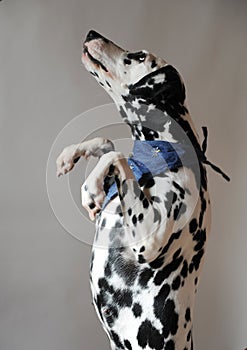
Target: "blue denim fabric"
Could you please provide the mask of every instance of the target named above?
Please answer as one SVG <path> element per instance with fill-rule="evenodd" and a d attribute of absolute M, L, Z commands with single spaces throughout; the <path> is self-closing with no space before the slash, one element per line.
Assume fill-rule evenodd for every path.
<path fill-rule="evenodd" d="M 135 140 L 133 150 L 133 156 L 128 158 L 128 163 L 137 181 L 144 175 L 148 175 L 147 178 L 150 176 L 150 178 L 165 172 L 170 169 L 173 169 L 182 167 L 182 163 L 181 158 L 185 154 L 187 146 L 181 144 L 158 140 L 159 141 L 145 141 Z M 112 177 L 114 182 L 110 186 L 106 191 L 106 196 L 103 204 L 102 209 L 108 204 L 108 202 L 116 196 L 118 192 L 116 183 Z"/>

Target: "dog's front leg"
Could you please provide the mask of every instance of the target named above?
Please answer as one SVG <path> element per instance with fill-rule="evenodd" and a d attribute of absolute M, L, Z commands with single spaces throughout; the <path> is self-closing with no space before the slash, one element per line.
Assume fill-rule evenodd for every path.
<path fill-rule="evenodd" d="M 114 150 L 114 144 L 109 140 L 104 138 L 98 137 L 91 140 L 85 141 L 78 144 L 73 144 L 65 148 L 58 157 L 56 162 L 57 166 L 57 177 L 65 174 L 72 170 L 76 162 L 83 156 L 87 160 L 90 156 L 99 157 L 108 152 Z"/>
<path fill-rule="evenodd" d="M 91 219 L 95 218 L 97 212 L 100 210 L 105 197 L 103 186 L 104 178 L 111 172 L 117 182 L 118 192 L 123 213 L 125 230 L 128 244 L 130 244 L 137 260 L 141 263 L 154 260 L 158 254 L 158 250 L 161 246 L 164 240 L 165 226 L 164 222 L 161 222 L 161 217 L 166 218 L 167 216 L 162 211 L 163 205 L 148 199 L 139 186 L 129 165 L 122 153 L 118 152 L 109 152 L 101 157 L 98 163 L 86 180 L 81 189 L 82 200 L 82 204 L 87 210 Z"/>
<path fill-rule="evenodd" d="M 110 151 L 109 153 L 102 155 L 99 161 L 82 186 L 81 191 L 82 204 L 88 212 L 91 220 L 94 220 L 96 213 L 100 210 L 103 203 L 105 197 L 105 193 L 103 188 L 104 180 L 107 175 L 112 172 L 112 176 L 119 175 L 124 179 L 135 179 L 133 174 L 131 170 L 128 165 L 127 161 L 124 156 L 121 152 Z"/>

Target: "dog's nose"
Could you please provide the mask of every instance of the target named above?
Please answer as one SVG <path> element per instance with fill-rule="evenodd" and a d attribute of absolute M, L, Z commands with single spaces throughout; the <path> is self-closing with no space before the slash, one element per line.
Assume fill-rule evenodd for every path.
<path fill-rule="evenodd" d="M 102 38 L 103 40 L 103 36 L 97 32 L 93 30 L 90 30 L 88 34 L 87 33 L 86 41 L 90 41 L 94 39 L 98 39 Z"/>

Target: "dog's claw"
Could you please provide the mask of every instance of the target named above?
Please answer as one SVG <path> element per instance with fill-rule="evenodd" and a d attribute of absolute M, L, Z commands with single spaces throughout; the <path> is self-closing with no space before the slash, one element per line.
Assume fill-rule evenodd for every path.
<path fill-rule="evenodd" d="M 76 158 L 73 160 L 73 162 L 74 164 L 78 162 L 80 158 L 80 156 Z"/>

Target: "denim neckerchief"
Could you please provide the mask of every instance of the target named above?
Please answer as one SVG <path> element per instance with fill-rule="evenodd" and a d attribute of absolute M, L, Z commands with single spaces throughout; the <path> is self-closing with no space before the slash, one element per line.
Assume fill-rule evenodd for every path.
<path fill-rule="evenodd" d="M 175 170 L 185 166 L 190 166 L 196 163 L 199 164 L 199 162 L 209 165 L 217 172 L 221 174 L 228 182 L 231 179 L 218 167 L 209 161 L 206 156 L 207 140 L 208 133 L 206 127 L 203 127 L 204 140 L 201 149 L 194 149 L 192 145 L 180 143 L 176 143 L 160 140 L 145 141 L 134 140 L 133 155 L 128 158 L 128 163 L 137 181 L 139 181 L 144 175 L 146 181 L 155 176 L 163 174 L 169 170 Z M 105 179 L 104 189 L 106 193 L 106 196 L 102 206 L 102 209 L 116 196 L 118 192 L 115 178 L 110 176 Z"/>

